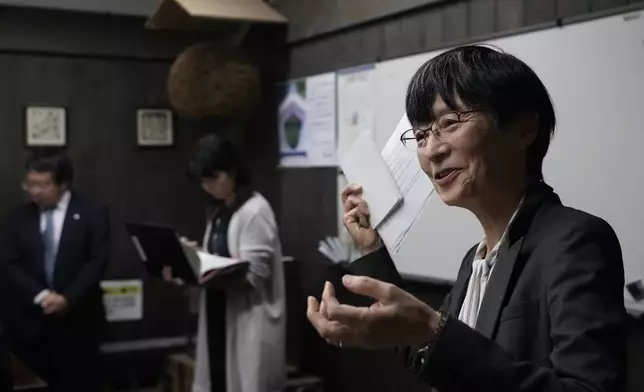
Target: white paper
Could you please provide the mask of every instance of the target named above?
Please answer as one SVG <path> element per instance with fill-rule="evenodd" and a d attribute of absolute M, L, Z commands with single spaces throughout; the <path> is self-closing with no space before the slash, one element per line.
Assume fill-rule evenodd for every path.
<path fill-rule="evenodd" d="M 404 241 L 409 231 L 416 221 L 434 193 L 433 185 L 421 168 L 415 151 L 411 151 L 404 147 L 400 141 L 401 134 L 412 127 L 405 114 L 382 150 L 382 156 L 393 175 L 397 185 L 403 196 L 403 201 L 400 206 L 381 226 L 378 231 L 385 245 L 390 252 L 397 253 Z"/>
<path fill-rule="evenodd" d="M 308 147 L 310 166 L 337 166 L 336 151 L 336 96 L 335 73 L 328 73 L 326 74 L 307 78 L 308 125 L 310 138 Z"/>
<path fill-rule="evenodd" d="M 374 108 L 375 92 L 375 69 L 373 65 L 367 65 L 339 71 L 337 76 L 338 94 L 338 156 L 342 158 L 344 154 L 361 132 L 368 130 L 374 130 L 375 118 Z"/>
<path fill-rule="evenodd" d="M 103 300 L 106 311 L 106 317 L 109 322 L 126 321 L 132 321 L 141 320 L 143 316 L 143 284 L 141 280 L 117 280 L 113 281 L 101 281 L 101 287 L 103 290 Z"/>
<path fill-rule="evenodd" d="M 197 251 L 201 265 L 200 272 L 203 277 L 208 271 L 224 268 L 232 265 L 238 263 L 238 261 L 234 259 L 215 255 L 202 251 Z"/>
<path fill-rule="evenodd" d="M 402 195 L 389 167 L 376 146 L 372 134 L 366 131 L 361 133 L 349 149 L 343 158 L 341 164 L 342 169 L 348 181 L 362 186 L 362 196 L 367 203 L 369 207 L 371 225 L 377 230 L 380 225 L 398 205 L 402 199 Z"/>
<path fill-rule="evenodd" d="M 336 90 L 335 73 L 327 73 L 298 80 L 292 80 L 286 83 L 287 93 L 279 108 L 280 162 L 281 167 L 308 167 L 333 166 L 337 165 L 336 150 Z"/>
<path fill-rule="evenodd" d="M 340 173 L 337 176 L 337 187 L 338 193 L 336 203 L 337 201 L 338 233 L 338 237 L 344 242 L 352 241 L 348 233 L 345 228 L 342 220 L 344 216 L 344 203 L 342 202 L 341 193 L 344 188 L 349 184 L 344 174 Z"/>
<path fill-rule="evenodd" d="M 237 260 L 230 258 L 214 255 L 204 251 L 198 250 L 193 246 L 186 242 L 182 241 L 181 245 L 188 261 L 189 262 L 197 281 L 209 271 L 222 268 L 227 267 L 238 262 Z"/>

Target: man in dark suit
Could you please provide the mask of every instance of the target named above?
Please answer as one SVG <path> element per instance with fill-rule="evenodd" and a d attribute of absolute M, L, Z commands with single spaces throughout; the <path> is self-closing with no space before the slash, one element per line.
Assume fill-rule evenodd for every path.
<path fill-rule="evenodd" d="M 99 283 L 108 260 L 109 242 L 109 214 L 107 208 L 86 200 L 71 189 L 74 171 L 72 161 L 65 155 L 56 151 L 42 150 L 34 153 L 27 161 L 24 187 L 32 201 L 16 209 L 8 218 L 2 258 L 7 270 L 9 290 L 8 330 L 14 351 L 37 373 L 48 383 L 52 391 L 95 391 L 100 389 L 99 344 L 101 330 L 105 321 L 102 293 Z"/>
<path fill-rule="evenodd" d="M 416 152 L 420 165 L 445 204 L 465 208 L 474 214 L 482 226 L 485 238 L 465 255 L 455 284 L 440 310 L 433 309 L 402 289 L 404 284 L 388 252 L 369 223 L 369 212 L 359 187 L 349 185 L 342 194 L 346 209 L 343 221 L 354 242 L 366 255 L 352 264 L 351 273 L 364 276 L 348 276 L 336 285 L 376 300 L 366 308 L 339 303 L 332 284 L 326 285 L 321 302 L 309 297 L 307 315 L 322 337 L 334 345 L 373 348 L 396 347 L 410 370 L 423 381 L 442 392 L 619 392 L 625 384 L 626 316 L 624 305 L 624 272 L 621 249 L 616 234 L 605 220 L 563 205 L 557 195 L 543 180 L 542 166 L 555 126 L 555 113 L 545 87 L 530 68 L 514 56 L 481 46 L 467 46 L 450 50 L 426 62 L 413 77 L 407 93 L 407 114 L 414 128 L 401 135 L 402 144 Z M 432 249 L 418 248 L 419 263 L 430 257 Z"/>

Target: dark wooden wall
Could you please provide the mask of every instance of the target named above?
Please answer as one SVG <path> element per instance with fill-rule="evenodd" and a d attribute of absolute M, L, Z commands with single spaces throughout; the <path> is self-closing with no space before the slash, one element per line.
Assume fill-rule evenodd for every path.
<path fill-rule="evenodd" d="M 642 0 L 449 0 L 443 3 L 429 4 L 411 11 L 370 23 L 359 24 L 335 34 L 320 34 L 291 44 L 290 76 L 302 76 L 429 51 L 439 48 L 464 42 L 483 39 L 495 34 L 507 34 L 522 28 L 537 26 L 541 24 L 553 23 L 562 18 L 586 17 L 594 13 L 617 10 L 621 7 L 636 6 Z M 344 8 L 359 8 L 363 0 L 345 1 L 337 0 L 317 2 L 309 6 L 307 12 L 297 14 L 303 19 L 297 22 L 302 25 L 327 23 L 332 27 L 334 22 L 324 17 L 328 3 L 341 3 Z M 288 10 L 295 7 L 299 0 L 277 0 L 277 6 Z M 316 7 L 322 8 L 318 14 Z"/>
<path fill-rule="evenodd" d="M 268 43 L 281 42 L 270 37 L 273 31 L 251 30 L 244 44 L 253 55 L 262 72 L 264 96 L 259 110 L 247 123 L 246 131 L 242 126 L 210 119 L 198 122 L 184 120 L 175 115 L 175 146 L 168 148 L 142 148 L 136 144 L 136 110 L 140 108 L 169 108 L 166 85 L 169 69 L 176 55 L 190 43 L 217 38 L 205 35 L 145 30 L 143 18 L 106 16 L 58 11 L 0 8 L 0 174 L 0 214 L 4 214 L 25 199 L 20 187 L 26 150 L 24 140 L 24 109 L 31 104 L 62 106 L 67 109 L 68 152 L 74 161 L 77 173 L 75 187 L 79 192 L 109 206 L 112 220 L 112 255 L 106 279 L 130 279 L 148 277 L 123 226 L 126 220 L 152 221 L 174 225 L 183 235 L 200 240 L 205 222 L 204 212 L 205 200 L 199 187 L 188 181 L 185 171 L 188 155 L 196 139 L 208 132 L 219 132 L 233 140 L 248 159 L 258 188 L 279 211 L 279 189 L 277 185 L 277 135 L 271 123 L 277 114 L 270 103 L 276 81 L 285 77 L 275 73 L 286 68 L 276 49 Z M 108 340 L 126 340 L 183 334 L 186 330 L 187 299 L 174 287 L 150 280 L 144 283 L 144 321 L 112 324 Z"/>
<path fill-rule="evenodd" d="M 629 0 L 456 0 L 423 5 L 408 12 L 402 12 L 386 1 L 370 2 L 355 0 L 304 1 L 300 0 L 275 0 L 276 6 L 289 16 L 297 17 L 289 34 L 289 77 L 295 78 L 429 51 L 452 45 L 486 39 L 499 35 L 517 33 L 522 30 L 553 25 L 559 20 L 581 18 L 644 6 L 644 2 Z M 303 283 L 305 294 L 319 295 L 324 279 L 338 280 L 340 275 L 317 251 L 317 242 L 328 235 L 337 235 L 336 201 L 338 197 L 336 186 L 336 169 L 289 169 L 281 171 L 281 225 L 285 251 L 303 261 Z M 322 343 L 306 323 L 303 328 L 303 357 L 305 367 L 325 377 L 329 391 L 413 391 L 428 390 L 400 368 L 396 359 L 388 352 L 369 353 L 358 350 L 337 350 Z M 644 391 L 644 379 L 637 370 L 644 366 L 642 355 L 644 335 L 642 323 L 634 320 L 630 323 L 632 336 L 629 341 L 629 391 Z M 410 291 L 437 307 L 449 288 L 409 281 Z M 353 16 L 354 24 L 338 29 L 338 21 L 333 18 L 340 12 Z M 378 20 L 361 23 L 376 13 L 389 15 Z"/>

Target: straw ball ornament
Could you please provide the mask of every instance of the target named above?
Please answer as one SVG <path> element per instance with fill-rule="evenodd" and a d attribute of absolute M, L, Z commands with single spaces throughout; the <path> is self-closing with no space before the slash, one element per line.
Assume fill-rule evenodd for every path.
<path fill-rule="evenodd" d="M 236 117 L 245 115 L 252 111 L 258 102 L 260 94 L 260 82 L 258 70 L 240 50 L 232 48 L 226 48 L 214 43 L 201 43 L 190 46 L 177 57 L 171 68 L 168 80 L 168 91 L 170 103 L 180 116 L 197 119 L 207 116 L 226 117 Z"/>

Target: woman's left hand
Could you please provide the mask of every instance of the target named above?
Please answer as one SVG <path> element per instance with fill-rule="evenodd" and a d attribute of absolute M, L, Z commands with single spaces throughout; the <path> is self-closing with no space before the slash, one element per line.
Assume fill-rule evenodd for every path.
<path fill-rule="evenodd" d="M 374 298 L 376 302 L 369 307 L 356 307 L 339 303 L 335 295 L 334 287 L 330 282 L 326 282 L 321 303 L 312 297 L 308 298 L 307 316 L 320 335 L 329 343 L 344 347 L 357 347 L 371 349 L 389 348 L 401 345 L 407 345 L 420 348 L 431 340 L 440 322 L 439 313 L 407 292 L 393 285 L 367 277 L 346 275 L 343 279 L 344 286 L 354 293 Z"/>

